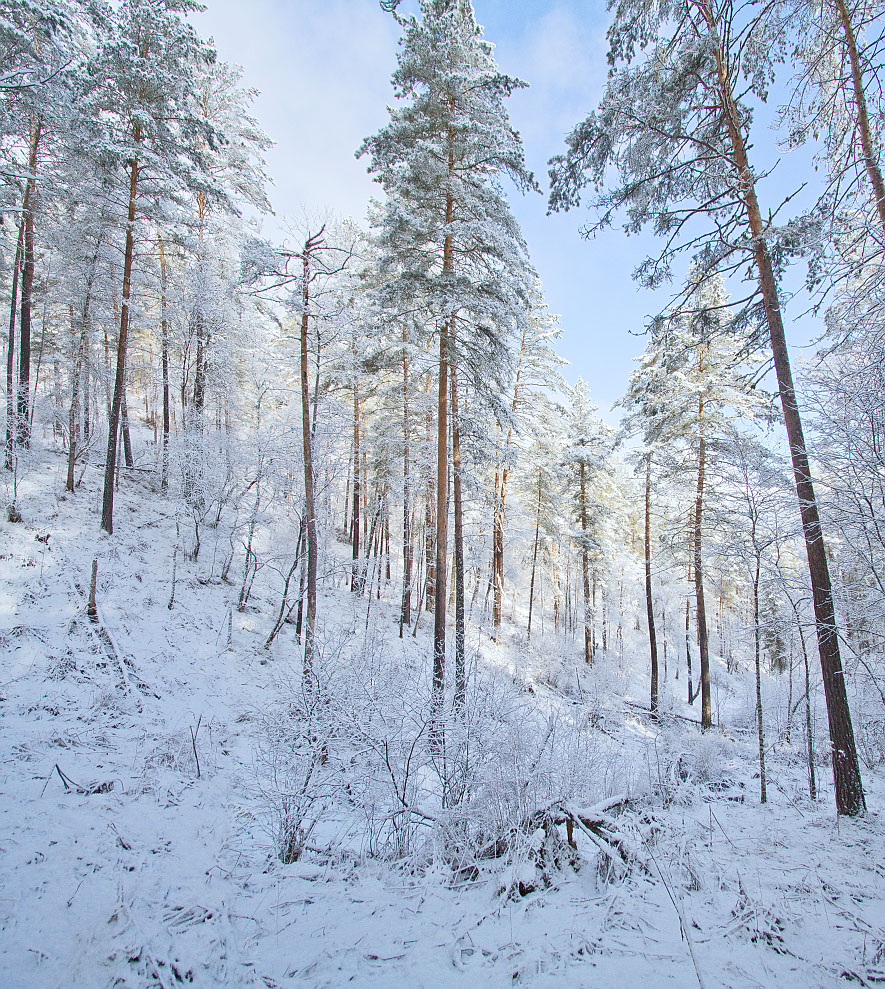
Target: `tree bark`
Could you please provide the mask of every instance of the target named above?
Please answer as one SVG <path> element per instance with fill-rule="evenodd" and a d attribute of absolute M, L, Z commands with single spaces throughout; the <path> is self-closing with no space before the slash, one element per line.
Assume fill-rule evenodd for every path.
<path fill-rule="evenodd" d="M 493 507 L 492 546 L 492 567 L 491 580 L 493 595 L 492 613 L 493 619 L 493 638 L 497 637 L 500 628 L 502 617 L 503 591 L 503 572 L 504 500 L 506 496 L 506 482 L 502 483 L 501 474 L 496 471 L 495 478 L 495 493 Z"/>
<path fill-rule="evenodd" d="M 10 471 L 13 466 L 13 454 L 16 436 L 16 428 L 17 390 L 15 384 L 15 338 L 19 277 L 23 249 L 24 227 L 24 217 L 20 221 L 13 269 L 8 340 L 6 379 L 6 431 L 4 461 L 5 468 Z M 27 206 L 27 187 L 24 202 Z"/>
<path fill-rule="evenodd" d="M 434 517 L 435 493 L 435 485 L 432 475 L 428 481 L 428 488 L 425 506 L 424 551 L 425 567 L 424 592 L 425 609 L 429 611 L 433 610 L 435 598 L 435 574 L 436 570 L 435 555 L 435 528 Z"/>
<path fill-rule="evenodd" d="M 205 339 L 206 335 L 204 315 L 199 309 L 195 315 L 196 331 L 196 355 L 195 360 L 192 408 L 192 427 L 202 433 L 205 400 Z"/>
<path fill-rule="evenodd" d="M 442 707 L 445 686 L 447 577 L 447 531 L 448 445 L 447 441 L 448 410 L 447 406 L 448 388 L 448 323 L 440 331 L 437 415 L 436 527 L 434 581 L 433 713 L 435 721 Z"/>
<path fill-rule="evenodd" d="M 712 727 L 711 691 L 708 634 L 705 605 L 702 547 L 702 526 L 706 446 L 704 419 L 704 401 L 702 395 L 699 399 L 698 419 L 699 435 L 697 481 L 694 520 L 694 571 L 696 602 L 696 614 L 699 652 L 701 705 L 701 723 L 704 730 Z"/>
<path fill-rule="evenodd" d="M 587 664 L 591 665 L 593 661 L 591 599 L 589 558 L 587 542 L 588 522 L 586 496 L 586 468 L 583 459 L 580 463 L 580 511 L 582 534 L 581 552 L 584 602 L 584 657 Z"/>
<path fill-rule="evenodd" d="M 760 642 L 759 607 L 760 558 L 757 551 L 753 583 L 754 637 L 754 650 L 756 693 L 756 707 L 758 742 L 760 770 L 760 801 L 763 805 L 767 801 L 763 715 L 761 685 Z"/>
<path fill-rule="evenodd" d="M 360 517 L 362 493 L 360 458 L 361 453 L 360 446 L 361 416 L 360 398 L 356 379 L 354 375 L 353 392 L 353 496 L 351 524 L 352 528 L 352 555 L 351 590 L 358 595 L 362 595 L 365 581 L 365 574 L 360 557 Z"/>
<path fill-rule="evenodd" d="M 308 345 L 311 270 L 310 266 L 313 254 L 322 244 L 323 227 L 316 235 L 309 236 L 305 242 L 302 255 L 302 308 L 300 342 L 300 369 L 303 457 L 305 493 L 305 524 L 307 544 L 306 567 L 306 604 L 304 620 L 304 650 L 303 667 L 305 682 L 312 687 L 314 674 L 317 595 L 317 569 L 318 545 L 315 503 L 313 457 L 310 409 Z"/>
<path fill-rule="evenodd" d="M 128 405 L 126 393 L 126 387 L 124 382 L 124 387 L 121 405 L 121 417 L 124 460 L 124 465 L 128 468 L 132 468 L 134 465 L 128 411 Z"/>
<path fill-rule="evenodd" d="M 431 722 L 437 721 L 442 708 L 445 687 L 446 627 L 448 485 L 448 439 L 447 416 L 449 345 L 449 336 L 454 327 L 449 323 L 454 317 L 450 314 L 440 329 L 437 416 L 437 466 L 436 487 L 437 491 L 434 614 L 433 684 Z M 444 221 L 446 232 L 444 239 L 442 272 L 444 276 L 453 272 L 453 238 L 450 230 L 454 214 L 454 199 L 450 187 L 446 192 Z M 450 176 L 454 175 L 454 134 L 451 125 L 448 129 L 448 171 Z"/>
<path fill-rule="evenodd" d="M 75 487 L 75 466 L 79 441 L 79 402 L 80 376 L 82 356 L 81 345 L 81 334 L 77 333 L 77 328 L 73 305 L 69 305 L 69 316 L 73 359 L 71 375 L 71 399 L 69 407 L 67 473 L 65 489 L 73 494 Z"/>
<path fill-rule="evenodd" d="M 825 547 L 789 359 L 777 285 L 765 237 L 766 231 L 759 207 L 742 131 L 742 122 L 733 97 L 724 52 L 717 45 L 716 54 L 721 107 L 724 112 L 746 212 L 748 227 L 754 241 L 754 255 L 768 326 L 772 353 L 790 449 L 808 561 L 821 666 L 827 707 L 837 810 L 841 814 L 856 816 L 865 812 L 865 801 L 839 648 L 832 589 Z M 718 36 L 718 29 L 706 0 L 697 5 L 710 26 L 712 36 Z"/>
<path fill-rule="evenodd" d="M 655 621 L 653 607 L 651 568 L 651 515 L 650 511 L 651 493 L 651 453 L 646 454 L 644 555 L 645 559 L 645 589 L 647 620 L 649 640 L 651 671 L 650 700 L 650 709 L 653 713 L 657 712 L 659 704 L 658 657 Z"/>
<path fill-rule="evenodd" d="M 527 629 L 527 638 L 530 639 L 532 622 L 533 603 L 539 538 L 540 521 L 542 498 L 542 473 L 539 467 L 538 474 L 538 491 L 535 529 L 529 595 Z M 557 626 L 558 624 L 558 613 L 556 607 L 555 598 L 554 600 L 554 608 L 557 615 Z"/>
<path fill-rule="evenodd" d="M 42 120 L 38 117 L 32 129 L 24 210 L 22 219 L 24 226 L 21 284 L 21 308 L 19 324 L 19 363 L 16 425 L 17 429 L 17 442 L 24 447 L 30 446 L 30 369 L 32 300 L 35 269 L 34 242 L 34 218 L 36 187 L 37 154 L 42 131 Z"/>
<path fill-rule="evenodd" d="M 455 627 L 455 708 L 463 709 L 466 699 L 465 608 L 462 480 L 461 463 L 460 428 L 458 400 L 457 366 L 454 356 L 451 363 L 452 468 L 453 482 L 454 531 Z"/>
<path fill-rule="evenodd" d="M 877 156 L 873 144 L 865 90 L 854 30 L 850 15 L 844 0 L 835 0 L 836 8 L 842 24 L 846 47 L 851 68 L 852 82 L 857 110 L 856 126 L 861 142 L 864 164 L 872 189 L 880 223 L 885 229 L 885 185 Z"/>
<path fill-rule="evenodd" d="M 169 345 L 167 307 L 167 278 L 165 253 L 162 240 L 158 231 L 157 238 L 160 261 L 161 287 L 161 357 L 162 379 L 162 414 L 163 418 L 162 433 L 161 477 L 161 487 L 163 491 L 167 490 L 168 482 L 170 423 L 169 355 Z"/>
<path fill-rule="evenodd" d="M 129 322 L 129 311 L 134 243 L 135 207 L 138 187 L 139 171 L 139 159 L 135 156 L 129 163 L 130 177 L 128 215 L 125 244 L 122 299 L 117 347 L 117 355 L 113 397 L 109 414 L 108 439 L 102 509 L 101 528 L 109 534 L 113 533 L 114 478 L 116 467 L 118 432 L 125 380 L 126 358 Z M 134 130 L 134 140 L 137 147 L 141 140 L 140 124 L 136 124 Z"/>
<path fill-rule="evenodd" d="M 402 359 L 403 381 L 403 550 L 403 569 L 399 636 L 403 638 L 403 628 L 411 623 L 412 538 L 410 523 L 411 504 L 410 461 L 409 383 L 408 374 L 407 334 L 404 323 L 403 330 L 403 350 Z"/>
<path fill-rule="evenodd" d="M 511 419 L 504 445 L 500 474 L 496 470 L 495 481 L 495 496 L 493 506 L 493 554 L 492 558 L 493 602 L 493 621 L 494 635 L 496 638 L 501 625 L 503 600 L 504 558 L 504 520 L 506 503 L 507 485 L 509 476 L 508 453 L 513 438 L 513 420 L 518 406 L 520 381 L 525 351 L 526 329 L 522 333 L 515 377 L 513 397 L 511 404 Z"/>

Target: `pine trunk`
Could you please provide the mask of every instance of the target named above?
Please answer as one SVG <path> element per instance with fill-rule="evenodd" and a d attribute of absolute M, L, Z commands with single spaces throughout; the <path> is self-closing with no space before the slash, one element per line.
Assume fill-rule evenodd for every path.
<path fill-rule="evenodd" d="M 403 381 L 403 556 L 403 568 L 401 606 L 399 633 L 402 639 L 404 626 L 409 626 L 411 619 L 412 540 L 410 523 L 411 503 L 410 478 L 410 442 L 408 360 L 406 348 L 406 329 L 403 325 L 403 352 L 402 359 Z"/>
<path fill-rule="evenodd" d="M 361 563 L 360 554 L 360 519 L 362 492 L 360 457 L 361 452 L 360 447 L 361 413 L 359 390 L 354 380 L 353 393 L 353 496 L 351 521 L 352 533 L 352 555 L 351 588 L 354 593 L 361 595 L 364 587 L 364 570 Z"/>
<path fill-rule="evenodd" d="M 433 720 L 437 720 L 442 707 L 445 685 L 447 577 L 447 531 L 448 445 L 447 441 L 448 411 L 447 405 L 448 389 L 448 324 L 444 324 L 440 334 L 437 417 L 436 527 L 434 581 L 433 713 Z"/>
<path fill-rule="evenodd" d="M 437 420 L 437 466 L 436 487 L 437 491 L 434 614 L 433 685 L 431 721 L 436 722 L 442 709 L 445 688 L 446 626 L 448 486 L 448 412 L 447 405 L 448 391 L 449 335 L 453 328 L 448 320 L 440 327 Z M 444 222 L 446 231 L 443 247 L 443 275 L 451 274 L 453 270 L 453 240 L 450 230 L 454 215 L 454 198 L 449 188 L 446 193 Z M 455 170 L 453 129 L 448 127 L 448 173 L 453 177 Z"/>
<path fill-rule="evenodd" d="M 865 801 L 839 648 L 832 589 L 825 547 L 789 359 L 777 285 L 765 236 L 766 232 L 759 207 L 742 131 L 742 122 L 733 98 L 726 60 L 721 48 L 716 48 L 721 105 L 726 117 L 735 165 L 739 174 L 749 230 L 753 238 L 754 254 L 767 321 L 773 359 L 791 454 L 795 483 L 806 545 L 823 682 L 827 708 L 837 810 L 840 814 L 855 816 L 865 812 Z M 710 24 L 712 36 L 716 36 L 717 28 L 707 5 L 700 7 Z"/>
<path fill-rule="evenodd" d="M 701 397 L 698 411 L 699 437 L 697 481 L 694 520 L 694 570 L 697 628 L 699 652 L 699 670 L 701 702 L 701 724 L 703 729 L 712 728 L 711 690 L 708 633 L 706 616 L 703 574 L 702 539 L 703 498 L 704 494 L 706 446 L 704 430 L 704 401 Z"/>
<path fill-rule="evenodd" d="M 503 449 L 500 475 L 496 471 L 495 482 L 495 495 L 493 513 L 493 585 L 494 589 L 493 612 L 494 635 L 497 636 L 501 624 L 503 603 L 504 557 L 504 521 L 506 502 L 507 485 L 509 474 L 509 452 L 513 436 L 513 422 L 518 406 L 520 382 L 525 352 L 526 330 L 523 329 L 517 361 L 513 397 L 511 404 L 511 419 Z"/>
<path fill-rule="evenodd" d="M 659 705 L 658 658 L 655 622 L 653 607 L 651 568 L 651 515 L 650 511 L 651 491 L 651 453 L 646 455 L 644 556 L 645 560 L 645 592 L 651 668 L 650 706 L 651 712 L 656 713 Z"/>
<path fill-rule="evenodd" d="M 27 181 L 23 217 L 24 231 L 21 282 L 21 307 L 19 325 L 19 356 L 16 422 L 17 442 L 26 448 L 30 443 L 30 371 L 32 302 L 35 267 L 34 244 L 34 217 L 36 186 L 37 154 L 42 131 L 42 121 L 38 118 L 32 129 L 28 166 L 29 172 Z"/>
<path fill-rule="evenodd" d="M 303 669 L 305 682 L 312 687 L 314 674 L 317 591 L 317 570 L 318 542 L 315 503 L 312 437 L 310 415 L 309 370 L 308 354 L 310 265 L 312 254 L 322 242 L 322 231 L 306 240 L 302 257 L 302 306 L 300 344 L 300 372 L 303 456 L 305 496 L 305 525 L 307 541 L 306 572 Z"/>
<path fill-rule="evenodd" d="M 836 9 L 841 20 L 852 77 L 852 83 L 857 110 L 856 129 L 860 137 L 864 164 L 872 189 L 880 224 L 885 229 L 885 185 L 872 138 L 866 95 L 853 24 L 844 0 L 835 0 Z"/>
<path fill-rule="evenodd" d="M 581 555 L 584 599 L 584 657 L 587 664 L 592 664 L 593 660 L 591 600 L 589 557 L 587 543 L 588 522 L 586 496 L 586 471 L 585 464 L 581 460 L 580 467 L 580 508 L 582 535 Z"/>
<path fill-rule="evenodd" d="M 161 357 L 162 379 L 162 413 L 163 419 L 162 438 L 161 473 L 161 489 L 166 492 L 168 485 L 170 423 L 169 355 L 169 343 L 167 309 L 167 281 L 165 251 L 158 231 L 157 237 L 160 261 L 161 287 Z"/>
<path fill-rule="evenodd" d="M 425 570 L 424 593 L 425 610 L 432 611 L 435 599 L 435 573 L 436 569 L 435 556 L 435 526 L 434 521 L 435 485 L 432 476 L 428 483 L 428 488 L 425 506 L 424 551 Z"/>
<path fill-rule="evenodd" d="M 125 380 L 126 358 L 129 322 L 129 303 L 131 291 L 134 239 L 135 210 L 139 173 L 139 161 L 137 157 L 129 161 L 130 184 L 124 260 L 122 300 L 113 396 L 109 415 L 107 452 L 104 483 L 101 528 L 109 534 L 113 533 L 114 482 L 117 459 L 118 432 Z M 136 145 L 140 144 L 141 136 L 140 125 L 135 125 L 134 136 Z"/>
<path fill-rule="evenodd" d="M 452 466 L 454 525 L 455 635 L 455 705 L 462 709 L 466 701 L 465 605 L 464 570 L 463 513 L 460 435 L 460 427 L 458 403 L 457 367 L 454 358 L 451 365 Z"/>
<path fill-rule="evenodd" d="M 501 626 L 503 601 L 503 575 L 504 563 L 503 556 L 504 526 L 504 502 L 506 495 L 505 487 L 506 482 L 502 480 L 500 473 L 495 474 L 495 493 L 493 509 L 492 544 L 492 573 L 491 577 L 493 594 L 493 638 L 496 638 Z"/>
<path fill-rule="evenodd" d="M 15 338 L 19 277 L 23 249 L 24 221 L 22 217 L 19 227 L 12 279 L 6 377 L 6 430 L 4 464 L 7 471 L 13 468 L 13 455 L 16 432 L 15 422 L 16 418 L 15 355 Z M 27 204 L 27 188 L 25 194 L 25 207 Z"/>
<path fill-rule="evenodd" d="M 527 632 L 527 638 L 530 639 L 531 633 L 533 605 L 539 537 L 540 521 L 542 498 L 542 473 L 539 467 L 538 474 L 538 491 L 536 517 L 530 583 L 528 609 Z"/>
<path fill-rule="evenodd" d="M 121 405 L 121 416 L 124 458 L 124 466 L 131 469 L 134 465 L 128 411 L 128 406 L 125 383 L 124 387 Z"/>
<path fill-rule="evenodd" d="M 760 567 L 760 559 L 757 553 L 755 567 L 753 589 L 755 678 L 756 682 L 756 707 L 760 777 L 760 802 L 764 804 L 767 800 L 764 737 L 763 715 L 761 685 L 760 644 L 759 601 Z"/>

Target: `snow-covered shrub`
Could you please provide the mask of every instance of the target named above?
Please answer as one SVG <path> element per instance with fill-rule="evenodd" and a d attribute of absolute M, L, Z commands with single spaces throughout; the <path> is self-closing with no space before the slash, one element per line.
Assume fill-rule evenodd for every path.
<path fill-rule="evenodd" d="M 721 789 L 732 784 L 728 764 L 731 754 L 731 743 L 719 733 L 709 732 L 700 734 L 693 730 L 688 731 L 680 727 L 662 731 L 655 747 L 655 765 L 650 768 L 651 778 L 651 788 L 666 805 L 672 802 L 691 802 L 696 796 L 698 786 L 714 789 Z"/>
<path fill-rule="evenodd" d="M 367 635 L 320 646 L 314 688 L 305 689 L 297 672 L 279 685 L 284 702 L 260 715 L 261 743 L 255 757 L 256 781 L 266 807 L 266 827 L 278 856 L 286 862 L 300 857 L 312 841 L 314 849 L 344 842 L 361 854 L 407 861 L 418 871 L 445 862 L 457 878 L 474 878 L 491 870 L 514 875 L 527 888 L 526 875 L 572 858 L 563 836 L 549 825 L 548 809 L 557 803 L 591 804 L 605 797 L 611 782 L 598 747 L 599 734 L 558 708 L 542 711 L 537 696 L 506 672 L 485 668 L 474 675 L 465 707 L 448 702 L 435 731 L 430 721 L 431 687 L 418 659 L 386 649 L 370 629 Z"/>
<path fill-rule="evenodd" d="M 885 717 L 858 717 L 856 733 L 858 751 L 868 770 L 885 763 Z"/>

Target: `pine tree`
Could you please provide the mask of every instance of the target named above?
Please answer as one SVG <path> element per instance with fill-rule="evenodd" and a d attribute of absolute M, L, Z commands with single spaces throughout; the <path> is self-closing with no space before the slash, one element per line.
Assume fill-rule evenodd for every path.
<path fill-rule="evenodd" d="M 181 189 L 215 194 L 203 152 L 215 137 L 193 105 L 197 66 L 213 61 L 214 52 L 180 16 L 200 8 L 193 0 L 126 0 L 118 7 L 100 6 L 102 34 L 100 45 L 86 67 L 91 85 L 84 101 L 84 113 L 94 121 L 93 139 L 111 183 L 119 165 L 125 165 L 127 206 L 122 291 L 113 396 L 110 410 L 101 527 L 110 534 L 113 530 L 114 478 L 121 410 L 123 406 L 136 228 L 146 209 L 146 185 L 153 200 L 173 197 Z"/>
<path fill-rule="evenodd" d="M 499 73 L 468 0 L 421 0 L 419 17 L 397 17 L 403 31 L 393 85 L 402 105 L 390 111 L 391 123 L 365 142 L 358 153 L 371 155 L 370 170 L 388 193 L 378 228 L 383 271 L 389 276 L 382 300 L 391 313 L 420 314 L 424 333 L 438 341 L 437 400 L 433 691 L 434 721 L 438 720 L 445 686 L 448 525 L 448 460 L 450 371 L 454 366 L 472 383 L 481 379 L 494 387 L 508 367 L 505 345 L 507 330 L 529 310 L 531 271 L 522 237 L 495 178 L 508 175 L 523 190 L 534 185 L 525 167 L 521 143 L 508 120 L 503 100 L 523 83 Z"/>
<path fill-rule="evenodd" d="M 584 657 L 589 666 L 594 658 L 594 585 L 601 552 L 601 523 L 606 507 L 600 495 L 600 483 L 612 450 L 614 437 L 611 429 L 603 423 L 583 381 L 579 379 L 570 391 L 569 418 L 567 430 L 568 447 L 565 462 L 570 474 L 571 499 L 576 523 L 575 538 L 580 551 L 583 588 Z"/>
<path fill-rule="evenodd" d="M 642 0 L 620 0 L 609 33 L 612 73 L 598 109 L 570 134 L 567 153 L 552 160 L 552 209 L 575 207 L 587 182 L 601 188 L 617 177 L 612 188 L 598 197 L 599 225 L 609 224 L 623 208 L 631 230 L 650 223 L 669 240 L 661 255 L 642 264 L 640 274 L 649 285 L 668 279 L 674 258 L 685 252 L 696 253 L 701 271 L 743 272 L 749 266 L 769 339 L 790 450 L 812 584 L 818 640 L 829 719 L 837 808 L 841 814 L 862 814 L 865 803 L 839 648 L 831 579 L 786 340 L 778 282 L 783 255 L 775 250 L 775 232 L 760 207 L 756 178 L 750 162 L 752 114 L 745 95 L 766 98 L 773 58 L 783 46 L 783 35 L 775 21 L 729 0 L 683 0 L 673 8 Z M 700 236 L 685 234 L 686 218 L 710 221 Z M 637 49 L 648 49 L 636 60 Z"/>

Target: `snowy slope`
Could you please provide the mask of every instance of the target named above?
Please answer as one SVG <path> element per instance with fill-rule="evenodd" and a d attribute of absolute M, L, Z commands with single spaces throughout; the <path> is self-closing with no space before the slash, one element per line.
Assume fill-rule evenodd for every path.
<path fill-rule="evenodd" d="M 88 471 L 77 496 L 63 498 L 63 462 L 55 454 L 39 452 L 19 492 L 24 523 L 0 522 L 0 983 L 8 987 L 199 986 L 666 986 L 821 986 L 885 982 L 885 832 L 879 812 L 883 791 L 882 769 L 865 774 L 870 812 L 861 820 L 836 820 L 826 766 L 819 770 L 824 792 L 815 804 L 807 798 L 800 750 L 777 744 L 770 753 L 770 803 L 759 807 L 752 734 L 722 732 L 703 739 L 684 721 L 659 728 L 624 702 L 638 697 L 642 657 L 625 670 L 611 657 L 592 670 L 574 668 L 574 656 L 557 659 L 559 674 L 543 675 L 556 641 L 528 653 L 515 635 L 510 645 L 486 643 L 475 634 L 480 670 L 502 670 L 523 702 L 580 728 L 597 760 L 588 768 L 587 804 L 629 790 L 630 801 L 617 826 L 638 853 L 628 870 L 608 880 L 597 866 L 602 854 L 587 836 L 577 833 L 578 869 L 564 862 L 541 882 L 529 863 L 491 861 L 473 879 L 423 850 L 397 859 L 377 853 L 329 798 L 303 857 L 286 866 L 276 853 L 266 770 L 267 730 L 297 675 L 299 657 L 288 626 L 268 653 L 261 647 L 275 616 L 274 587 L 257 588 L 251 610 L 236 612 L 236 588 L 218 580 L 211 540 L 195 563 L 177 554 L 174 606 L 169 609 L 176 530 L 173 509 L 145 483 L 127 480 L 118 496 L 115 536 L 98 537 L 98 471 Z M 398 639 L 392 608 L 382 599 L 368 617 L 345 590 L 328 586 L 319 599 L 328 639 L 338 635 L 354 650 L 371 635 L 389 663 L 423 681 L 427 639 Z M 92 559 L 98 559 L 99 622 L 88 621 L 86 607 Z M 522 877 L 527 896 L 513 890 Z"/>

